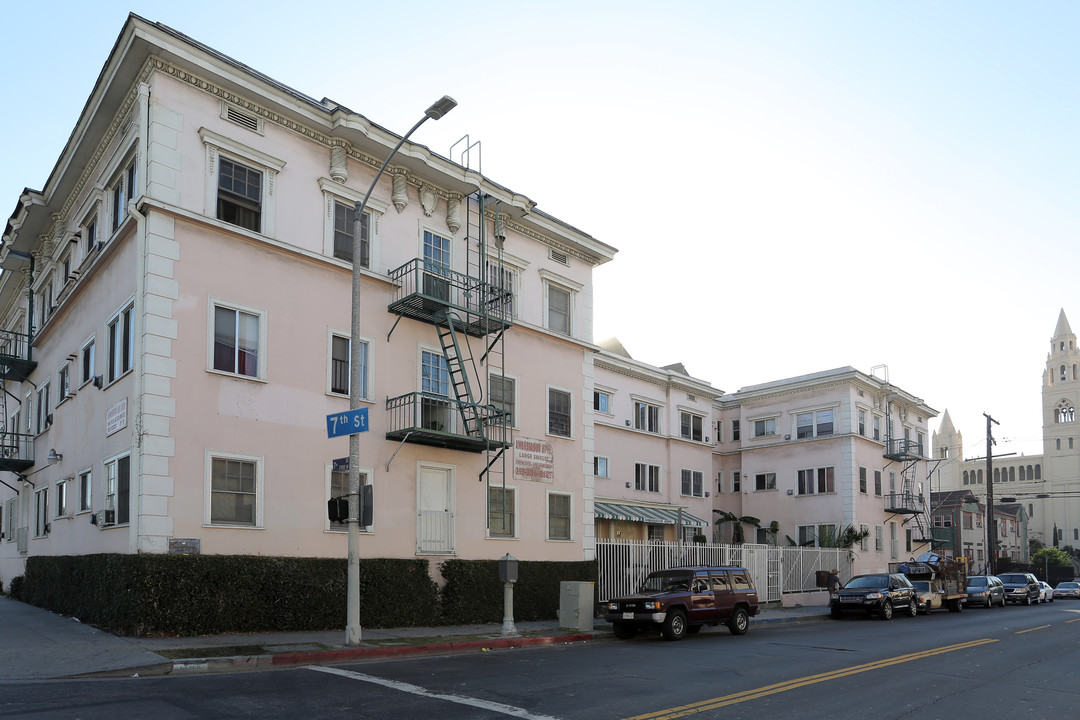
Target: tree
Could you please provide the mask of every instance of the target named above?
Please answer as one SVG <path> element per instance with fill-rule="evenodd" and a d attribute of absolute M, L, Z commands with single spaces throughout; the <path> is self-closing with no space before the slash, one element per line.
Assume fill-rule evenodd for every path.
<path fill-rule="evenodd" d="M 738 516 L 733 513 L 721 510 L 715 509 L 712 511 L 719 516 L 714 522 L 718 529 L 718 533 L 722 525 L 729 522 L 733 524 L 732 535 L 732 544 L 741 544 L 745 542 L 745 537 L 743 528 L 743 524 L 747 524 L 757 528 L 761 528 L 760 519 L 752 516 Z"/>
<path fill-rule="evenodd" d="M 1056 566 L 1067 566 L 1073 564 L 1073 558 L 1069 553 L 1058 547 L 1044 547 L 1032 555 L 1031 560 L 1031 564 L 1037 566 L 1053 565 Z"/>

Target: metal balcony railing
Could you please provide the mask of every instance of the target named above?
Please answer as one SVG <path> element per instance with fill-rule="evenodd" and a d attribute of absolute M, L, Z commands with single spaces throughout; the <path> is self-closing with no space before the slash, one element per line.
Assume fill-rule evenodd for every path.
<path fill-rule="evenodd" d="M 915 460 L 924 459 L 922 443 L 915 440 L 904 438 L 889 438 L 886 443 L 886 449 L 884 457 L 893 460 Z"/>
<path fill-rule="evenodd" d="M 482 405 L 464 402 L 444 396 L 425 392 L 413 392 L 386 400 L 387 439 L 397 440 L 473 452 L 509 447 L 511 440 L 511 431 L 508 414 L 493 405 Z M 463 416 L 478 421 L 467 423 L 480 429 L 477 434 L 465 434 L 466 423 Z"/>
<path fill-rule="evenodd" d="M 390 276 L 395 282 L 395 289 L 388 309 L 395 314 L 438 325 L 453 322 L 457 330 L 479 337 L 508 328 L 513 322 L 513 296 L 512 291 L 422 259 L 414 259 L 391 271 Z"/>
<path fill-rule="evenodd" d="M 9 432 L 0 432 L 0 471 L 8 471 L 18 473 L 34 465 L 34 435 Z"/>
<path fill-rule="evenodd" d="M 890 493 L 885 496 L 885 508 L 887 512 L 900 513 L 920 513 L 924 511 L 925 507 L 923 497 L 913 493 Z"/>
<path fill-rule="evenodd" d="M 36 365 L 36 362 L 29 359 L 29 351 L 30 335 L 10 330 L 0 330 L 0 379 L 23 381 Z"/>

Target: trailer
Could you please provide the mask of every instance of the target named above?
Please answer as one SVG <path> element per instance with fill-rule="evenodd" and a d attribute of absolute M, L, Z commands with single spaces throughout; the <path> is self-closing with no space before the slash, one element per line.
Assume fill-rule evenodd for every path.
<path fill-rule="evenodd" d="M 967 596 L 966 591 L 967 584 L 964 566 L 955 560 L 932 552 L 928 552 L 904 562 L 890 563 L 890 572 L 904 573 L 916 588 L 919 600 L 918 610 L 928 615 L 933 609 L 946 608 L 951 612 L 961 612 Z"/>

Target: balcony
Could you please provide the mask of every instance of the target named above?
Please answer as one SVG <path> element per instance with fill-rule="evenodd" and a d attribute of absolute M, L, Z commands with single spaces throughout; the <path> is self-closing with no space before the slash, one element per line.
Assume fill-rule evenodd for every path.
<path fill-rule="evenodd" d="M 0 330 L 0 380 L 11 380 L 19 382 L 25 380 L 35 367 L 37 363 L 29 358 L 29 345 L 30 337 L 22 333 L 8 330 Z"/>
<path fill-rule="evenodd" d="M 902 438 L 896 439 L 890 438 L 886 442 L 885 458 L 896 461 L 915 461 L 925 459 L 922 445 L 919 441 Z"/>
<path fill-rule="evenodd" d="M 386 400 L 387 439 L 477 453 L 511 446 L 511 433 L 508 415 L 492 405 L 481 405 L 462 402 L 445 396 L 421 392 L 415 392 Z M 473 433 L 466 432 L 465 427 L 477 428 Z"/>
<path fill-rule="evenodd" d="M 393 313 L 434 325 L 445 326 L 452 322 L 456 331 L 479 337 L 505 330 L 513 324 L 513 296 L 511 291 L 420 259 L 415 259 L 389 272 L 396 285 L 388 310 Z"/>
<path fill-rule="evenodd" d="M 892 493 L 885 495 L 885 511 L 890 513 L 905 514 L 916 514 L 924 512 L 925 509 L 923 496 L 912 493 Z"/>
<path fill-rule="evenodd" d="M 6 432 L 0 432 L 0 471 L 8 471 L 18 474 L 34 465 L 34 435 Z"/>

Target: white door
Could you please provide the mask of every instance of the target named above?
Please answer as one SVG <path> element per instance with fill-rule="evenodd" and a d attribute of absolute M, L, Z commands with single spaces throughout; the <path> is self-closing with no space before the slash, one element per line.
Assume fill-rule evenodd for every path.
<path fill-rule="evenodd" d="M 428 467 L 421 466 L 418 472 L 418 493 L 417 554 L 451 554 L 455 553 L 454 538 L 454 492 L 452 471 L 448 468 Z"/>

